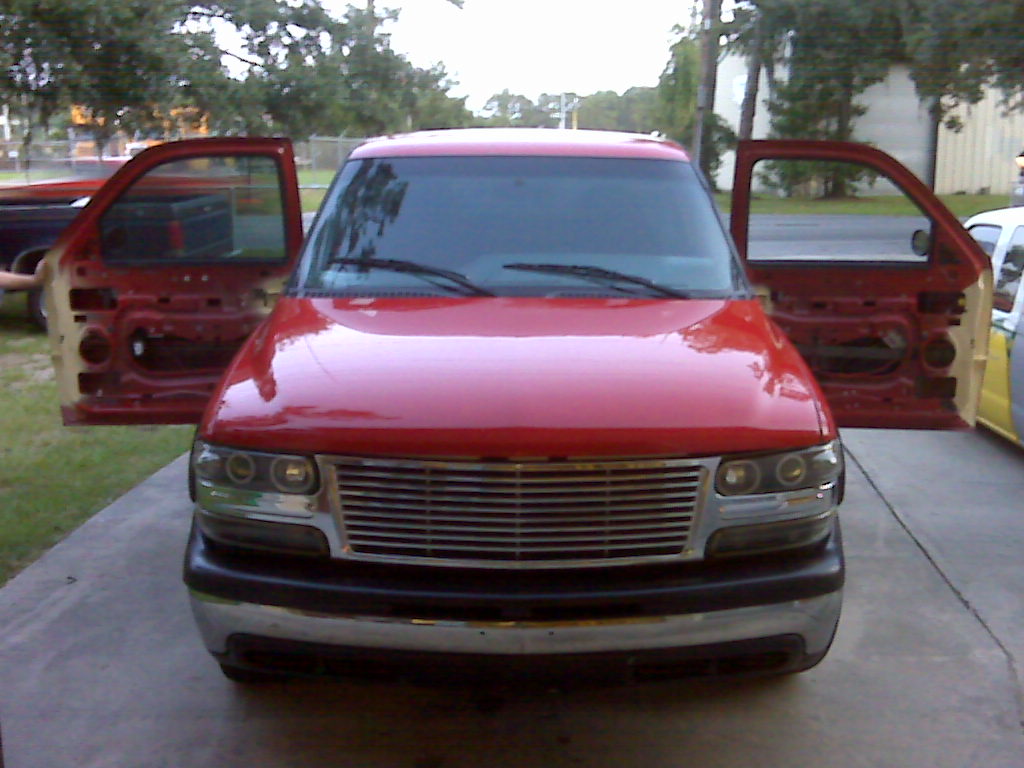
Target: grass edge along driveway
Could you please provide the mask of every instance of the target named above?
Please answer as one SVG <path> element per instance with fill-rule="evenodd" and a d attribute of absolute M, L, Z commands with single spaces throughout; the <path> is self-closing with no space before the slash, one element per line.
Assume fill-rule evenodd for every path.
<path fill-rule="evenodd" d="M 24 294 L 6 295 L 0 307 L 0 586 L 101 509 L 189 448 L 193 427 L 63 427 L 46 335 L 30 326 L 25 317 Z"/>

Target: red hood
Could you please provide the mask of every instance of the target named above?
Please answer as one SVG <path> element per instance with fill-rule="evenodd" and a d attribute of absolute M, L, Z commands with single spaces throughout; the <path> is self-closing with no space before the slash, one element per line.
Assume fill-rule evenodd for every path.
<path fill-rule="evenodd" d="M 692 300 L 455 298 L 433 299 L 284 299 L 239 354 L 211 401 L 200 434 L 213 442 L 264 449 L 351 454 L 436 455 L 469 457 L 699 455 L 819 444 L 836 432 L 816 383 L 799 357 L 754 301 Z"/>

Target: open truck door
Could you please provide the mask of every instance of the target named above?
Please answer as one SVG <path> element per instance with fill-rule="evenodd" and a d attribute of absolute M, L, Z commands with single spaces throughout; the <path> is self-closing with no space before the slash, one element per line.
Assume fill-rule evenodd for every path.
<path fill-rule="evenodd" d="M 235 351 L 266 316 L 294 266 L 302 241 L 301 211 L 291 142 L 283 139 L 216 138 L 163 144 L 142 152 L 111 177 L 65 231 L 47 257 L 49 328 L 64 420 L 68 425 L 197 423 L 210 396 Z"/>
<path fill-rule="evenodd" d="M 741 142 L 737 152 L 731 216 L 731 231 L 752 281 L 766 300 L 772 318 L 798 348 L 818 380 L 840 427 L 951 428 L 973 426 L 986 361 L 993 277 L 988 259 L 959 222 L 911 172 L 883 152 L 857 143 L 768 140 Z M 829 199 L 847 198 L 854 213 L 823 213 Z"/>

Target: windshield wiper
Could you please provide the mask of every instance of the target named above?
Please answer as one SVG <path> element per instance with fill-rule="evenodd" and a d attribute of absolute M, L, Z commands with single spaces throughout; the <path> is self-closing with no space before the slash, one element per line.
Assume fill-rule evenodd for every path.
<path fill-rule="evenodd" d="M 466 277 L 458 272 L 405 260 L 369 258 L 352 258 L 331 259 L 328 264 L 354 265 L 374 269 L 381 269 L 429 278 L 430 276 L 441 277 L 465 289 L 471 294 L 481 296 L 493 296 L 493 293 L 473 283 Z M 427 281 L 444 288 L 433 281 Z"/>
<path fill-rule="evenodd" d="M 663 296 L 675 298 L 688 298 L 687 294 L 669 288 L 643 277 L 632 275 L 594 266 L 535 263 L 510 263 L 503 265 L 505 269 L 575 275 L 584 278 L 606 283 L 628 283 L 648 288 L 658 294 Z"/>

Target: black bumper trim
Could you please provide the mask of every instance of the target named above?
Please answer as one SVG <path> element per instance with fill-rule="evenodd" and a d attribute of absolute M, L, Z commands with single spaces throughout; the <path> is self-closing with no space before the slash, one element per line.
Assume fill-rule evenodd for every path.
<path fill-rule="evenodd" d="M 802 639 L 794 634 L 679 648 L 615 652 L 513 656 L 368 649 L 361 647 L 321 644 L 249 635 L 232 635 L 226 653 L 214 655 L 219 662 L 229 666 L 285 676 L 319 676 L 384 681 L 402 681 L 433 685 L 462 685 L 468 683 L 513 683 L 517 686 L 558 684 L 574 686 L 593 684 L 627 684 L 699 677 L 744 676 L 800 672 L 817 664 L 826 653 L 806 654 Z"/>
<path fill-rule="evenodd" d="M 185 556 L 184 581 L 190 589 L 218 598 L 337 615 L 481 621 L 553 621 L 677 615 L 767 605 L 822 596 L 840 590 L 844 581 L 844 562 L 838 525 L 826 543 L 812 552 L 751 559 L 640 568 L 620 567 L 586 570 L 535 572 L 463 571 L 448 569 L 393 567 L 269 555 L 220 547 L 208 541 L 193 525 Z"/>

